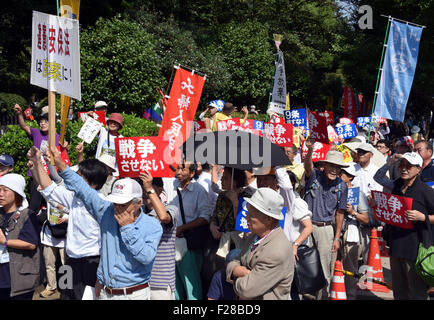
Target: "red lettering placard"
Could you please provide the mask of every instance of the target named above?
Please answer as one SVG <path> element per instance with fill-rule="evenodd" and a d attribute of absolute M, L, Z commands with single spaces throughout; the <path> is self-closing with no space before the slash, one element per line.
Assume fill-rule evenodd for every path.
<path fill-rule="evenodd" d="M 308 124 L 310 132 L 310 138 L 312 138 L 319 142 L 327 144 L 329 143 L 326 118 L 314 112 L 308 112 Z"/>
<path fill-rule="evenodd" d="M 105 111 L 93 111 L 93 118 L 104 125 L 105 127 L 106 123 L 106 116 Z M 82 120 L 85 123 L 88 117 L 88 112 L 78 112 L 78 118 Z"/>
<path fill-rule="evenodd" d="M 273 143 L 274 143 L 282 147 L 293 147 L 293 124 L 279 123 L 264 123 L 264 136 L 269 139 Z"/>
<path fill-rule="evenodd" d="M 235 118 L 231 119 L 223 120 L 216 122 L 217 130 L 218 131 L 235 130 L 236 128 L 237 130 L 240 125 L 240 118 Z"/>
<path fill-rule="evenodd" d="M 312 157 L 312 161 L 315 162 L 324 160 L 331 146 L 330 144 L 324 144 L 320 142 L 315 142 L 313 149 Z M 308 150 L 306 146 L 305 145 L 305 141 L 303 141 L 302 144 L 301 153 L 301 157 L 302 161 L 304 161 L 308 152 Z"/>
<path fill-rule="evenodd" d="M 127 137 L 115 139 L 116 160 L 117 162 L 120 177 L 138 177 L 141 171 L 148 170 L 153 177 L 168 177 L 173 176 L 173 172 L 168 165 L 170 164 L 176 169 L 177 163 L 168 163 L 164 157 L 165 149 L 168 148 L 168 141 L 163 141 L 163 137 L 154 137 Z"/>
<path fill-rule="evenodd" d="M 389 194 L 377 191 L 371 191 L 372 197 L 376 202 L 377 205 L 373 209 L 375 217 L 378 220 L 397 227 L 407 229 L 412 229 L 413 227 L 412 222 L 407 219 L 404 214 L 406 210 L 411 210 L 412 206 L 413 199 L 405 197 Z"/>

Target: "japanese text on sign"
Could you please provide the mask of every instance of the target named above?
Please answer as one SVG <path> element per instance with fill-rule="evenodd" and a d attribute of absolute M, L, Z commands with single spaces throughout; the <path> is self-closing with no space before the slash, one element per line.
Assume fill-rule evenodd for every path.
<path fill-rule="evenodd" d="M 129 137 L 127 138 L 119 138 L 115 139 L 116 157 L 118 165 L 120 177 L 138 177 L 141 171 L 147 170 L 155 177 L 161 177 L 166 176 L 167 172 L 170 171 L 169 164 L 166 164 L 163 159 L 163 152 L 169 142 L 163 142 L 163 137 Z"/>
<path fill-rule="evenodd" d="M 406 210 L 411 210 L 412 206 L 413 199 L 385 193 L 377 191 L 371 191 L 373 199 L 375 199 L 377 205 L 374 209 L 375 218 L 381 221 L 394 226 L 406 229 L 412 229 L 413 227 L 412 222 L 407 219 L 404 214 Z"/>
<path fill-rule="evenodd" d="M 71 97 L 81 101 L 80 62 L 79 33 L 78 21 L 75 20 L 33 11 L 32 44 L 31 75 L 31 84 Z"/>

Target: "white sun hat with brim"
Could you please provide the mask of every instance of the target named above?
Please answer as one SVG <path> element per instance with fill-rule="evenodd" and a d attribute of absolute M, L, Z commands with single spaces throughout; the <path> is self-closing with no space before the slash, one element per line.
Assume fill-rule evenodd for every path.
<path fill-rule="evenodd" d="M 10 173 L 5 175 L 0 178 L 0 186 L 4 186 L 10 189 L 21 196 L 23 199 L 22 206 L 18 209 L 23 209 L 28 207 L 28 203 L 25 192 L 25 187 L 26 183 L 24 177 L 18 174 L 12 173 Z"/>
<path fill-rule="evenodd" d="M 284 204 L 284 200 L 282 196 L 278 193 L 270 188 L 259 188 L 252 196 L 251 198 L 245 198 L 243 199 L 262 213 L 273 218 L 277 220 L 283 220 L 284 218 L 282 211 Z"/>
<path fill-rule="evenodd" d="M 114 170 L 116 170 L 116 161 L 115 157 L 113 157 L 107 154 L 104 154 L 97 159 L 109 167 Z"/>
<path fill-rule="evenodd" d="M 350 165 L 349 166 L 345 168 L 341 169 L 346 173 L 354 177 L 357 175 L 355 167 L 355 163 L 354 162 L 350 162 L 346 164 Z"/>
<path fill-rule="evenodd" d="M 260 168 L 254 168 L 252 169 L 252 173 L 256 176 L 271 175 L 275 175 L 275 168 L 273 167 L 262 167 Z"/>
<path fill-rule="evenodd" d="M 321 162 L 325 162 L 337 165 L 343 167 L 348 167 L 348 164 L 344 163 L 344 160 L 343 153 L 342 153 L 338 151 L 332 150 L 327 153 L 326 158 Z"/>
<path fill-rule="evenodd" d="M 359 149 L 364 151 L 373 153 L 375 152 L 375 148 L 369 143 L 363 143 L 359 145 L 356 149 L 357 150 Z"/>
<path fill-rule="evenodd" d="M 411 165 L 413 165 L 421 167 L 423 166 L 423 160 L 421 156 L 417 153 L 413 152 L 408 152 L 403 155 L 402 159 L 406 159 Z"/>
<path fill-rule="evenodd" d="M 141 186 L 138 182 L 130 178 L 125 178 L 117 180 L 113 185 L 112 192 L 104 200 L 117 204 L 124 204 L 136 198 L 142 198 L 143 195 Z"/>

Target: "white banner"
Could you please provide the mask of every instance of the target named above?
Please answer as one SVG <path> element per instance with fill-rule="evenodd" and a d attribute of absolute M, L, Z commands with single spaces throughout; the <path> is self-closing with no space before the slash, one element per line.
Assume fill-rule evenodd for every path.
<path fill-rule="evenodd" d="M 42 13 L 33 10 L 32 43 L 31 78 L 30 83 L 37 86 L 71 97 L 81 101 L 80 59 L 79 34 L 79 24 L 78 20 L 71 19 Z"/>
<path fill-rule="evenodd" d="M 286 87 L 286 78 L 283 52 L 279 50 L 278 53 L 278 58 L 275 64 L 276 69 L 275 70 L 273 90 L 272 94 L 272 98 L 269 106 L 269 110 L 278 114 L 284 115 L 284 111 L 286 110 L 286 96 L 287 92 Z"/>

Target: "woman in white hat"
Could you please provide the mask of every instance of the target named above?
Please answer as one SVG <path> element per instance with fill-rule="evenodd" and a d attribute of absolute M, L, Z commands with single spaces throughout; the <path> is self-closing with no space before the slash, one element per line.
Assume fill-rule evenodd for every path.
<path fill-rule="evenodd" d="M 25 193 L 24 194 L 25 180 L 21 175 L 11 173 L 0 178 L 0 285 L 0 300 L 31 300 L 35 289 L 39 285 L 40 257 L 38 245 L 39 241 L 38 224 L 35 214 L 28 210 L 28 205 Z"/>
<path fill-rule="evenodd" d="M 358 259 L 362 252 L 363 239 L 360 228 L 361 224 L 369 224 L 369 209 L 368 199 L 359 187 L 358 195 L 354 194 L 352 198 L 359 197 L 357 203 L 351 204 L 350 196 L 352 193 L 350 190 L 354 187 L 352 183 L 356 175 L 355 163 L 349 163 L 349 167 L 341 169 L 341 178 L 346 184 L 349 190 L 349 195 L 347 199 L 347 208 L 342 229 L 343 233 L 343 259 L 342 261 L 344 270 L 355 273 L 358 273 Z M 350 276 L 345 276 L 345 286 L 348 300 L 356 300 L 357 279 Z"/>
<path fill-rule="evenodd" d="M 248 212 L 246 218 L 248 227 L 251 233 L 242 246 L 240 255 L 228 264 L 226 270 L 227 282 L 232 283 L 235 292 L 240 299 L 247 300 L 255 299 L 270 300 L 288 300 L 294 273 L 294 259 L 290 242 L 279 225 L 279 221 L 285 219 L 282 211 L 284 203 L 282 196 L 270 188 L 259 188 L 251 198 L 243 198 L 249 203 Z"/>

